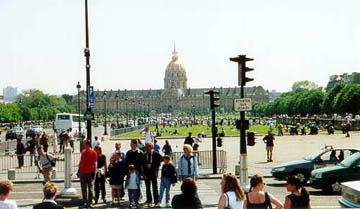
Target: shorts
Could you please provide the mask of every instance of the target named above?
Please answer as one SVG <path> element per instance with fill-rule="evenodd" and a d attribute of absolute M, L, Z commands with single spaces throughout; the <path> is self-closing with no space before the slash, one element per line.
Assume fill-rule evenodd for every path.
<path fill-rule="evenodd" d="M 273 150 L 273 146 L 266 146 L 266 151 L 268 151 L 272 152 Z"/>

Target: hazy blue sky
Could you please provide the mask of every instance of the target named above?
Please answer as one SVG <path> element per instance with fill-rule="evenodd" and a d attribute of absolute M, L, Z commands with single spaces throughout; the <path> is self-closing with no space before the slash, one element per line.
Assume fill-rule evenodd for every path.
<path fill-rule="evenodd" d="M 189 88 L 224 87 L 235 87 L 237 83 L 237 65 L 229 61 L 229 57 L 245 54 L 256 59 L 249 65 L 256 69 L 248 75 L 256 80 L 248 85 L 260 85 L 270 90 L 287 91 L 296 80 L 311 80 L 322 86 L 326 85 L 330 75 L 358 71 L 360 67 L 360 1 L 356 0 L 253 0 L 249 1 L 239 0 L 89 0 L 89 8 L 91 63 L 91 82 L 95 89 L 156 89 L 163 88 L 163 80 L 166 66 L 171 60 L 174 40 L 179 53 L 179 62 L 184 64 L 187 71 Z M 75 93 L 77 80 L 85 87 L 85 59 L 82 52 L 85 46 L 84 0 L 0 0 L 0 88 L 10 85 L 22 89 L 36 88 L 52 94 Z"/>

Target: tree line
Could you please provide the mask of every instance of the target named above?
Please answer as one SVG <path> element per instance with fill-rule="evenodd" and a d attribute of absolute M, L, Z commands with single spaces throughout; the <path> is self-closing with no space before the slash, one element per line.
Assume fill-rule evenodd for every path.
<path fill-rule="evenodd" d="M 317 114 L 347 114 L 345 113 L 359 114 L 360 110 L 360 88 L 360 84 L 337 84 L 327 92 L 324 92 L 322 88 L 317 86 L 312 86 L 310 89 L 302 86 L 294 88 L 290 91 L 282 94 L 279 98 L 272 102 L 268 103 L 253 102 L 252 115 L 257 116 L 272 116 L 276 114 L 284 114 L 291 115 L 300 114 L 303 116 Z"/>
<path fill-rule="evenodd" d="M 29 90 L 25 90 L 17 97 L 16 102 L 12 103 L 4 104 L 0 103 L 0 123 L 10 123 L 14 122 L 16 123 L 24 121 L 46 120 L 54 120 L 56 114 L 61 112 L 76 113 L 76 107 L 72 103 L 72 96 L 66 94 L 61 96 L 51 95 L 46 94 L 39 90 L 35 89 L 31 89 Z"/>

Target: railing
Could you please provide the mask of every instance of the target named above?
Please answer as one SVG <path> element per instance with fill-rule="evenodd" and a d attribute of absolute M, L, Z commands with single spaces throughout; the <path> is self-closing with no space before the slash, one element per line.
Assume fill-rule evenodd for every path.
<path fill-rule="evenodd" d="M 27 154 L 22 156 L 24 156 L 24 165 L 22 168 L 18 168 L 18 155 L 0 155 L 0 174 L 7 174 L 8 170 L 11 169 L 15 169 L 16 167 L 16 172 L 19 173 L 37 173 L 38 171 L 37 167 L 35 166 L 34 159 L 37 157 L 34 155 L 29 155 Z M 81 154 L 82 153 L 73 153 L 72 156 L 72 171 L 75 172 L 78 170 L 78 165 L 80 160 Z M 57 161 L 56 163 L 56 167 L 55 167 L 58 172 L 64 172 L 65 170 L 65 162 L 63 161 Z M 55 157 L 59 157 L 61 159 L 65 158 L 63 154 L 55 154 L 54 153 Z M 32 165 L 31 163 L 32 160 Z"/>
<path fill-rule="evenodd" d="M 211 151 L 197 151 L 193 153 L 197 156 L 199 164 L 199 169 L 212 169 L 213 167 L 213 152 Z M 216 151 L 217 161 L 217 169 L 220 169 L 221 174 L 222 173 L 226 171 L 227 167 L 227 155 L 226 151 L 222 150 L 218 150 Z M 185 153 L 181 152 L 173 152 L 172 158 L 173 164 L 174 162 L 175 167 L 177 167 L 179 159 Z"/>
<path fill-rule="evenodd" d="M 151 127 L 155 125 L 152 124 L 149 124 L 145 125 L 140 125 L 132 127 L 128 127 L 116 129 L 111 129 L 110 134 L 111 137 L 116 136 L 117 136 L 128 133 L 143 129 L 146 127 Z"/>

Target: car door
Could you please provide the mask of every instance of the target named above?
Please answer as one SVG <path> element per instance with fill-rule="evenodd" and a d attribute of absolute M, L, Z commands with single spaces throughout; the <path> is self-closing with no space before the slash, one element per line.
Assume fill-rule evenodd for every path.
<path fill-rule="evenodd" d="M 358 159 L 357 162 L 354 163 L 349 169 L 349 170 L 345 176 L 344 175 L 345 181 L 349 181 L 360 180 L 360 159 Z"/>
<path fill-rule="evenodd" d="M 325 167 L 332 166 L 336 165 L 339 161 L 338 157 L 340 154 L 340 150 L 329 150 L 318 156 L 319 157 L 315 160 L 314 165 L 314 169 L 322 168 Z"/>

